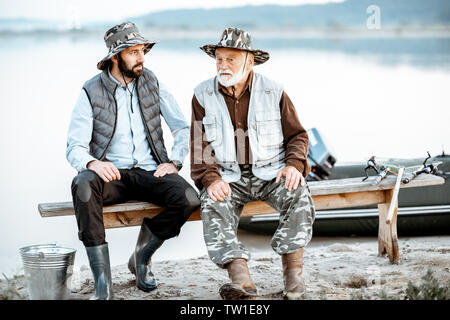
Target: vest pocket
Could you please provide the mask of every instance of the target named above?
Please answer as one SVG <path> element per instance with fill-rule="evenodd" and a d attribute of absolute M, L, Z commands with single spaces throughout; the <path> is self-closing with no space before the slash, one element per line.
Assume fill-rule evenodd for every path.
<path fill-rule="evenodd" d="M 205 116 L 202 120 L 205 131 L 206 140 L 209 142 L 213 142 L 213 141 L 217 140 L 217 125 L 215 116 Z"/>
<path fill-rule="evenodd" d="M 283 142 L 283 136 L 281 122 L 281 118 L 280 114 L 272 114 L 268 114 L 260 115 L 257 114 L 256 118 L 257 136 L 258 142 L 261 146 L 271 148 L 277 148 L 281 146 Z"/>

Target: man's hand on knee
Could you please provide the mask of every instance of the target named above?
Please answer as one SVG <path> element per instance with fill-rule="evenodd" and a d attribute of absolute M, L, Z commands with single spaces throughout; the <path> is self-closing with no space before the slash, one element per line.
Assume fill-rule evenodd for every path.
<path fill-rule="evenodd" d="M 178 173 L 178 169 L 176 168 L 174 164 L 170 163 L 161 163 L 157 168 L 154 174 L 155 177 L 162 177 L 166 175 L 167 174 L 176 174 Z"/>
<path fill-rule="evenodd" d="M 210 198 L 214 201 L 224 201 L 226 196 L 231 196 L 231 188 L 229 184 L 223 180 L 219 179 L 215 181 L 207 188 L 207 192 Z"/>
<path fill-rule="evenodd" d="M 101 178 L 107 183 L 114 180 L 120 180 L 121 178 L 119 170 L 115 167 L 113 163 L 96 160 L 92 160 L 94 161 L 89 162 L 87 166 L 87 168 L 97 173 L 100 177 Z"/>
<path fill-rule="evenodd" d="M 279 183 L 281 181 L 281 177 L 285 177 L 285 188 L 289 190 L 289 191 L 296 190 L 299 184 L 301 184 L 301 186 L 304 186 L 306 182 L 303 176 L 295 167 L 291 166 L 286 166 L 278 172 L 276 179 L 276 183 Z"/>

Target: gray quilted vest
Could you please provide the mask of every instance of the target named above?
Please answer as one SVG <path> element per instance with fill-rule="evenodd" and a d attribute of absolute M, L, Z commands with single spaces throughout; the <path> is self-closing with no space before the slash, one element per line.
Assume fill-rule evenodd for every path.
<path fill-rule="evenodd" d="M 117 121 L 117 103 L 115 97 L 115 93 L 118 85 L 109 78 L 107 69 L 86 82 L 83 87 L 86 92 L 92 108 L 94 117 L 92 138 L 90 144 L 90 152 L 92 156 L 99 160 L 103 161 L 114 134 Z M 163 133 L 161 125 L 160 110 L 159 87 L 158 81 L 152 71 L 144 68 L 144 72 L 137 80 L 137 97 L 141 114 L 150 148 L 153 157 L 157 163 L 165 163 L 169 161 L 163 138 Z"/>

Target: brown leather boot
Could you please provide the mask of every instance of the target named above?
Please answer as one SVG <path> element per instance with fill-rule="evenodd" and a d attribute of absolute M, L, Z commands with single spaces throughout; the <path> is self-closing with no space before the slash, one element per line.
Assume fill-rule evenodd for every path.
<path fill-rule="evenodd" d="M 236 300 L 249 298 L 257 296 L 257 291 L 255 286 L 251 278 L 248 268 L 246 259 L 238 258 L 227 264 L 226 267 L 228 271 L 229 276 L 232 282 L 224 284 L 219 291 L 221 297 L 225 300 Z"/>
<path fill-rule="evenodd" d="M 303 248 L 301 248 L 295 252 L 283 255 L 282 256 L 283 273 L 284 289 L 284 299 L 291 300 L 299 300 L 303 298 L 305 293 L 305 286 L 302 274 L 303 263 L 302 262 L 303 252 Z"/>

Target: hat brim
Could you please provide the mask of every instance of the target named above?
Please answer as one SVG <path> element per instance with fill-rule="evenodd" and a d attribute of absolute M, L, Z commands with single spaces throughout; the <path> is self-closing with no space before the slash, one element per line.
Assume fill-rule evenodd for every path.
<path fill-rule="evenodd" d="M 97 69 L 102 70 L 106 69 L 105 68 L 108 64 L 107 62 L 115 55 L 124 50 L 130 47 L 142 44 L 146 45 L 144 49 L 144 54 L 147 54 L 154 45 L 155 44 L 159 42 L 160 41 L 152 41 L 144 40 L 146 41 L 138 40 L 131 40 L 133 41 L 128 41 L 125 43 L 123 43 L 116 47 L 105 56 L 102 60 L 97 63 Z"/>
<path fill-rule="evenodd" d="M 251 52 L 254 56 L 254 63 L 255 65 L 259 65 L 264 63 L 269 60 L 270 56 L 271 55 L 267 52 L 262 50 L 258 50 L 244 49 L 225 46 L 210 44 L 209 45 L 205 45 L 199 48 L 211 57 L 215 59 L 215 52 L 217 48 L 227 48 L 234 49 Z"/>

